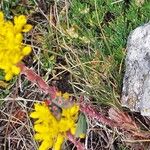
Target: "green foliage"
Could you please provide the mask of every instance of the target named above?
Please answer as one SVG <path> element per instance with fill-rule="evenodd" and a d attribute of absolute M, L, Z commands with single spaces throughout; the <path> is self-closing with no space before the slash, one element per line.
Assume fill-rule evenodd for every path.
<path fill-rule="evenodd" d="M 11 19 L 14 17 L 11 15 L 11 9 L 12 7 L 16 7 L 18 4 L 20 0 L 2 0 L 1 3 L 1 8 L 4 13 L 6 17 L 6 18 Z"/>
<path fill-rule="evenodd" d="M 63 50 L 65 46 L 64 56 L 67 55 L 66 59 L 70 72 L 76 81 L 71 82 L 74 87 L 93 97 L 97 101 L 105 104 L 109 104 L 113 105 L 117 103 L 120 97 L 121 90 L 121 86 L 123 74 L 123 65 L 125 53 L 127 38 L 130 32 L 138 26 L 148 22 L 150 18 L 149 12 L 150 8 L 147 0 L 142 6 L 138 6 L 133 0 L 128 4 L 124 1 L 115 3 L 111 0 L 102 1 L 96 0 L 72 0 L 69 9 L 68 13 L 65 15 L 59 14 L 60 22 L 58 27 L 65 35 L 65 36 L 61 34 L 57 35 L 59 38 L 59 44 L 63 46 Z M 92 64 L 93 61 L 96 61 L 96 64 Z"/>
<path fill-rule="evenodd" d="M 0 3 L 0 8 L 4 13 L 6 18 L 8 19 L 12 19 L 14 15 L 27 14 L 31 14 L 35 9 L 35 1 L 33 0 L 24 1 L 18 0 L 2 0 Z"/>
<path fill-rule="evenodd" d="M 75 132 L 76 137 L 79 137 L 81 135 L 86 134 L 87 128 L 87 124 L 85 115 L 84 115 L 82 112 L 79 116 L 77 124 L 76 133 Z"/>

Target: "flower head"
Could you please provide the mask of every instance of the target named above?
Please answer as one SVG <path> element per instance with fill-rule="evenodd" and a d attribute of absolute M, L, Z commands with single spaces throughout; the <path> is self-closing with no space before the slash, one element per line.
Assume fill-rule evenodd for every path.
<path fill-rule="evenodd" d="M 35 138 L 36 140 L 41 142 L 41 144 L 39 148 L 39 150 L 49 150 L 47 149 L 52 148 L 55 150 L 60 150 L 63 142 L 67 137 L 66 138 L 66 133 L 67 131 L 71 131 L 72 134 L 75 134 L 76 124 L 77 116 L 78 118 L 79 106 L 75 104 L 72 107 L 68 108 L 62 110 L 62 117 L 58 121 L 53 115 L 46 104 L 45 103 L 37 104 L 39 103 L 35 104 L 35 111 L 31 113 L 30 117 L 36 119 L 37 119 L 34 124 L 34 130 L 36 131 Z"/>
<path fill-rule="evenodd" d="M 70 94 L 67 92 L 66 92 L 62 94 L 62 92 L 60 91 L 58 92 L 56 92 L 56 96 L 59 97 L 63 98 L 65 100 L 69 100 L 69 97 L 72 95 Z"/>
<path fill-rule="evenodd" d="M 27 19 L 24 15 L 16 16 L 14 18 L 14 22 L 4 20 L 4 15 L 1 11 L 0 13 L 0 69 L 4 70 L 5 74 L 5 80 L 9 80 L 11 79 L 13 75 L 17 75 L 20 73 L 20 69 L 17 65 L 23 58 L 24 56 L 28 55 L 31 51 L 31 47 L 26 45 L 22 43 L 23 39 L 22 31 L 23 32 L 27 32 L 31 30 L 32 26 L 29 24 L 27 24 Z"/>

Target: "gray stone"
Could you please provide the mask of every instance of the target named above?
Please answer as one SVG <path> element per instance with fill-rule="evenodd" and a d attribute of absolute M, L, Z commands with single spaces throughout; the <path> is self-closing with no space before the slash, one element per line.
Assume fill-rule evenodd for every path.
<path fill-rule="evenodd" d="M 131 33 L 129 36 L 127 44 L 127 53 L 125 63 L 126 68 L 123 83 L 122 96 L 121 100 L 122 106 L 127 106 L 130 110 L 140 112 L 144 116 L 150 116 L 150 23 L 148 23 L 144 25 L 137 28 L 133 31 Z"/>

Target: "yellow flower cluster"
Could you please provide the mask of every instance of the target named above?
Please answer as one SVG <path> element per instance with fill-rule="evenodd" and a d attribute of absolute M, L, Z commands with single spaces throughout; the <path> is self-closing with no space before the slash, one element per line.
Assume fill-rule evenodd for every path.
<path fill-rule="evenodd" d="M 13 22 L 9 21 L 7 21 L 4 19 L 4 15 L 1 11 L 0 14 L 0 69 L 4 70 L 5 74 L 5 80 L 7 80 L 7 81 L 11 79 L 13 75 L 17 75 L 21 72 L 20 71 L 19 67 L 16 66 L 18 62 L 20 62 L 23 58 L 23 57 L 27 55 L 31 52 L 31 48 L 30 46 L 26 46 L 22 43 L 23 39 L 23 37 L 22 33 L 24 32 L 28 32 L 33 27 L 29 24 L 27 24 L 27 19 L 24 15 L 16 16 L 15 15 L 14 20 Z"/>
<path fill-rule="evenodd" d="M 41 143 L 39 150 L 49 150 L 47 149 L 52 148 L 55 150 L 60 150 L 61 148 L 61 146 L 66 137 L 66 132 L 69 131 L 73 134 L 75 134 L 76 126 L 76 121 L 78 117 L 79 107 L 78 105 L 74 104 L 72 107 L 68 108 L 62 110 L 62 115 L 60 120 L 57 120 L 50 111 L 48 107 L 45 103 L 40 103 L 42 104 L 36 103 L 35 106 L 35 111 L 31 113 L 30 117 L 36 119 L 34 126 L 34 129 L 36 133 L 35 136 L 35 140 L 40 141 Z"/>
<path fill-rule="evenodd" d="M 69 100 L 69 97 L 72 95 L 66 92 L 62 94 L 62 92 L 60 91 L 58 92 L 56 92 L 56 96 L 59 97 L 61 97 L 65 100 Z"/>

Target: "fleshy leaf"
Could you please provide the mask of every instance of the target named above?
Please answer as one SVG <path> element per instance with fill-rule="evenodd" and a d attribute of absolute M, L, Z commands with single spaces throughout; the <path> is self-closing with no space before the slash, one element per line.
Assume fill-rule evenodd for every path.
<path fill-rule="evenodd" d="M 80 137 L 80 135 L 83 135 L 86 134 L 87 128 L 87 124 L 85 115 L 82 113 L 80 113 L 79 118 L 77 124 L 77 126 L 75 135 L 76 137 Z M 83 137 L 84 136 L 82 136 L 82 137 Z"/>

